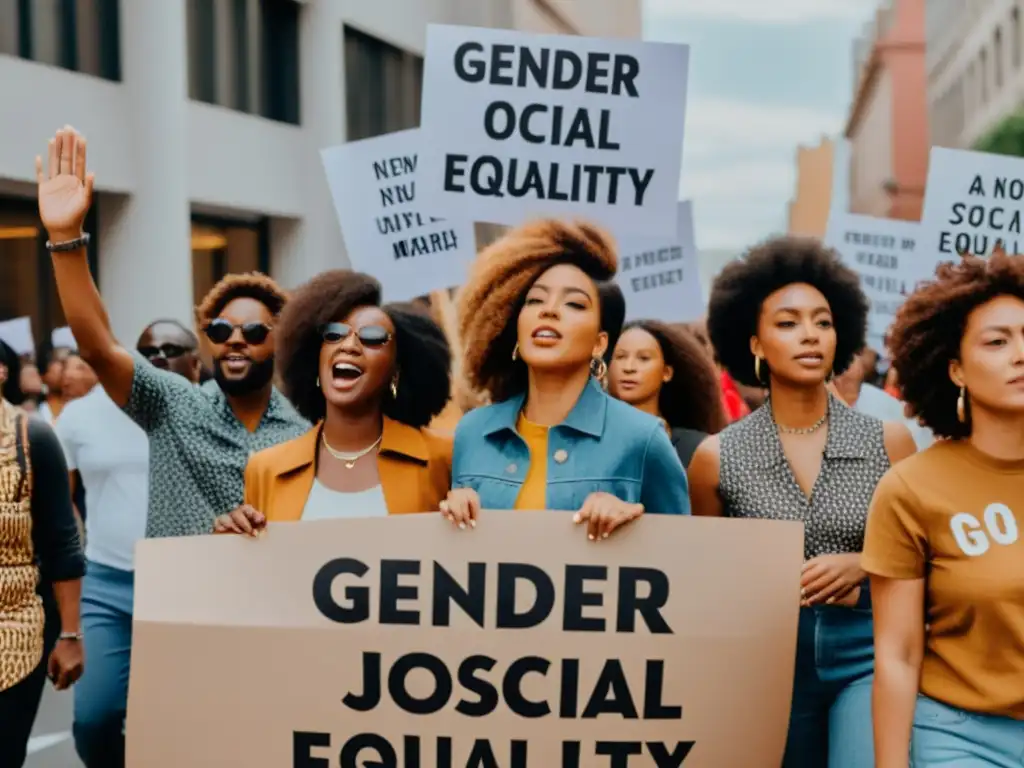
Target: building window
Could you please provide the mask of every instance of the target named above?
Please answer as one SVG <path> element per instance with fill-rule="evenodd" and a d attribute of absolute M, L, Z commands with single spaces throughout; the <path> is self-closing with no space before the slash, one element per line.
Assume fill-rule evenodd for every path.
<path fill-rule="evenodd" d="M 38 217 L 37 202 L 28 199 L 0 197 L 0 321 L 26 316 L 31 319 L 33 336 L 37 344 L 48 339 L 52 330 L 66 325 L 52 272 L 51 256 L 45 249 L 46 234 Z M 96 224 L 96 209 L 102 202 L 101 196 L 94 204 L 86 220 L 85 229 L 93 235 L 88 250 L 89 263 L 94 277 L 97 281 L 97 262 L 98 234 Z"/>
<path fill-rule="evenodd" d="M 1010 24 L 1011 67 L 1015 70 L 1019 69 L 1021 61 L 1020 13 L 1019 8 L 1016 4 L 1011 11 Z"/>
<path fill-rule="evenodd" d="M 344 36 L 347 123 L 347 140 L 358 140 L 419 126 L 423 68 L 422 58 L 346 26 Z"/>
<path fill-rule="evenodd" d="M 25 59 L 111 80 L 120 80 L 120 57 L 118 0 L 0 0 L 0 53 L 18 56 Z"/>
<path fill-rule="evenodd" d="M 300 123 L 299 74 L 299 21 L 300 5 L 294 0 L 186 0 L 189 94 L 192 99 L 275 120 L 295 124 Z"/>
<path fill-rule="evenodd" d="M 983 48 L 980 53 L 979 64 L 979 68 L 981 100 L 981 105 L 987 104 L 988 100 L 988 73 L 987 69 L 988 61 L 988 55 L 987 50 Z"/>
<path fill-rule="evenodd" d="M 194 304 L 198 305 L 214 285 L 226 275 L 256 271 L 269 273 L 269 247 L 268 228 L 265 219 L 254 223 L 233 221 L 193 215 L 191 236 Z"/>
<path fill-rule="evenodd" d="M 994 84 L 994 88 L 997 92 L 1002 86 L 1003 80 L 1003 56 L 1002 33 L 1001 27 L 997 27 L 994 33 L 993 44 L 993 62 L 994 72 L 993 76 Z"/>

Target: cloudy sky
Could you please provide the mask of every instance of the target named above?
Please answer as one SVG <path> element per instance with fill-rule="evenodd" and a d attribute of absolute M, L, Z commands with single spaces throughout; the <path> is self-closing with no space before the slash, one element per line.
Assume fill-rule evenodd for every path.
<path fill-rule="evenodd" d="M 698 247 L 740 249 L 760 238 L 786 229 L 786 205 L 794 192 L 796 145 L 817 143 L 822 134 L 835 134 L 841 130 L 853 91 L 852 44 L 877 4 L 871 0 L 644 0 L 645 39 L 688 43 L 691 47 L 683 169 L 682 194 L 694 201 Z"/>

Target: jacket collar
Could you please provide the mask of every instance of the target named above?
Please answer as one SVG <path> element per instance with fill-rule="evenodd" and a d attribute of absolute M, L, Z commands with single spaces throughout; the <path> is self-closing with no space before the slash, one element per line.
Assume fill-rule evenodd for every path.
<path fill-rule="evenodd" d="M 383 435 L 379 454 L 409 458 L 426 464 L 430 458 L 425 438 L 420 430 L 384 416 L 383 421 Z M 321 438 L 323 422 L 319 423 L 294 441 L 294 449 L 282 457 L 276 468 L 275 475 L 280 476 L 308 468 L 315 463 L 318 448 L 317 443 Z"/>
<path fill-rule="evenodd" d="M 557 427 L 569 429 L 588 436 L 599 438 L 604 430 L 608 396 L 600 386 L 596 379 L 590 378 L 573 408 L 562 423 Z M 527 395 L 524 393 L 491 406 L 488 418 L 483 426 L 483 433 L 486 438 L 505 431 L 515 432 L 515 426 Z"/>

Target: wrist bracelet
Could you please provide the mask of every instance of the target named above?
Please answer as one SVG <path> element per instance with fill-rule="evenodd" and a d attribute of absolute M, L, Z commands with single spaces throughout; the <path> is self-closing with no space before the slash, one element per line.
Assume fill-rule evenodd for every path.
<path fill-rule="evenodd" d="M 84 233 L 78 237 L 71 240 L 54 243 L 48 240 L 45 245 L 46 249 L 51 252 L 65 252 L 77 250 L 86 247 L 90 241 L 90 233 Z"/>
<path fill-rule="evenodd" d="M 61 632 L 58 639 L 59 640 L 81 641 L 83 638 L 82 632 Z"/>

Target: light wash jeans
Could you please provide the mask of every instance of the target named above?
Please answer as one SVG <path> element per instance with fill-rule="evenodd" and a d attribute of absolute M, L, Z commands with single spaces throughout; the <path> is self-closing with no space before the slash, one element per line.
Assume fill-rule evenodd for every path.
<path fill-rule="evenodd" d="M 124 723 L 126 714 L 131 651 L 134 574 L 90 561 L 83 581 L 81 611 L 86 662 L 84 674 L 74 687 L 74 715 L 73 732 L 76 751 L 87 768 L 123 768 L 125 759 Z"/>
<path fill-rule="evenodd" d="M 800 609 L 796 666 L 790 724 L 782 768 L 874 768 L 871 697 L 874 666 L 873 625 L 870 608 L 821 606 Z"/>
<path fill-rule="evenodd" d="M 1024 764 L 1024 722 L 1005 717 L 972 713 L 945 704 L 920 694 L 916 705 L 911 747 L 911 764 L 913 768 L 1021 768 Z"/>

